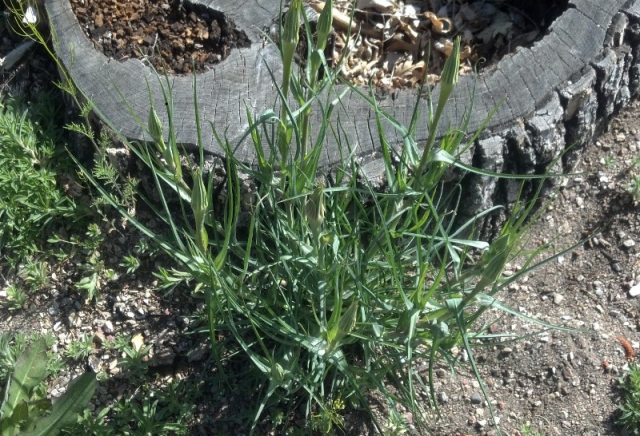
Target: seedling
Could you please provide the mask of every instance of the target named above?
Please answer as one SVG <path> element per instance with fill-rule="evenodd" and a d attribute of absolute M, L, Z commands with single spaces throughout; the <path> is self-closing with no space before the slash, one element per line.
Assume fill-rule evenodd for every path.
<path fill-rule="evenodd" d="M 625 187 L 628 192 L 632 195 L 634 201 L 638 201 L 640 198 L 640 176 L 634 175 L 631 182 Z"/>
<path fill-rule="evenodd" d="M 127 255 L 125 256 L 124 256 L 123 260 L 120 264 L 121 267 L 126 268 L 127 274 L 131 274 L 138 270 L 140 266 L 140 262 L 138 258 L 132 255 Z"/>
<path fill-rule="evenodd" d="M 7 294 L 7 300 L 5 303 L 10 311 L 20 310 L 24 308 L 24 306 L 28 299 L 28 295 L 20 285 L 11 285 L 7 286 L 5 290 Z"/>
<path fill-rule="evenodd" d="M 93 340 L 93 336 L 89 336 L 83 333 L 80 339 L 76 341 L 70 343 L 67 350 L 67 356 L 68 356 L 75 360 L 86 359 L 94 351 Z"/>

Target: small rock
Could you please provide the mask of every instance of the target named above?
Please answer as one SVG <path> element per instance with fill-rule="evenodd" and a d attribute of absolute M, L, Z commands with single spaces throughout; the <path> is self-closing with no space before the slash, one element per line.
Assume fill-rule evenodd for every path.
<path fill-rule="evenodd" d="M 623 133 L 618 133 L 615 138 L 616 140 L 616 142 L 624 142 L 626 139 L 626 135 Z"/>
<path fill-rule="evenodd" d="M 630 248 L 635 246 L 635 241 L 631 239 L 628 239 L 623 242 L 623 246 L 626 248 Z"/>
<path fill-rule="evenodd" d="M 447 394 L 443 392 L 440 392 L 437 397 L 439 402 L 442 404 L 446 404 L 449 400 Z"/>
<path fill-rule="evenodd" d="M 562 294 L 556 293 L 553 298 L 554 304 L 559 305 L 561 304 L 564 299 L 564 297 Z"/>
<path fill-rule="evenodd" d="M 112 322 L 110 321 L 105 321 L 103 325 L 101 326 L 102 330 L 105 334 L 109 335 L 114 333 L 114 327 Z"/>
<path fill-rule="evenodd" d="M 477 392 L 475 392 L 471 395 L 470 400 L 472 404 L 481 404 L 482 400 L 482 399 L 481 395 Z"/>
<path fill-rule="evenodd" d="M 53 305 L 48 308 L 48 312 L 51 316 L 55 316 L 56 315 L 59 313 L 59 309 L 57 303 L 54 303 Z"/>
<path fill-rule="evenodd" d="M 629 296 L 634 298 L 640 296 L 640 284 L 637 284 L 629 289 Z"/>

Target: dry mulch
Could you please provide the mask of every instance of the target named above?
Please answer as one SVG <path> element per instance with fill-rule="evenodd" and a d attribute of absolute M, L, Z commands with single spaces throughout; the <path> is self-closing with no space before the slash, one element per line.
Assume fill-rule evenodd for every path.
<path fill-rule="evenodd" d="M 204 7 L 196 8 L 180 0 L 141 0 L 133 2 L 115 2 L 111 0 L 95 0 L 88 2 L 81 0 L 71 0 L 71 6 L 85 32 L 98 51 L 102 51 L 106 56 L 121 61 L 131 58 L 147 58 L 159 72 L 166 72 L 172 74 L 190 74 L 194 64 L 196 72 L 204 72 L 225 59 L 233 48 L 249 47 L 250 42 L 244 32 L 235 28 L 234 24 L 220 14 Z"/>

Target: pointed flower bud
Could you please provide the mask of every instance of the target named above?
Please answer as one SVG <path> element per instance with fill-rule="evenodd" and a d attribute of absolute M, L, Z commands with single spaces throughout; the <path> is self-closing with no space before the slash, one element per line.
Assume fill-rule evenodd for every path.
<path fill-rule="evenodd" d="M 483 254 L 482 264 L 483 268 L 481 278 L 479 282 L 476 286 L 479 289 L 494 283 L 500 276 L 511 252 L 511 238 L 509 234 L 505 234 L 500 236 L 491 246 L 489 250 Z"/>
<path fill-rule="evenodd" d="M 286 15 L 281 42 L 283 66 L 283 79 L 282 92 L 287 99 L 291 76 L 294 54 L 299 41 L 299 35 L 300 19 L 302 11 L 302 0 L 292 0 L 290 7 Z M 284 107 L 283 112 L 284 115 Z"/>
<path fill-rule="evenodd" d="M 318 182 L 314 191 L 307 200 L 305 204 L 305 214 L 310 227 L 313 233 L 317 235 L 324 221 L 324 185 L 322 182 Z"/>
<path fill-rule="evenodd" d="M 288 11 L 285 18 L 285 22 L 282 37 L 282 43 L 290 45 L 293 44 L 294 48 L 298 44 L 299 38 L 300 17 L 302 12 L 302 0 L 292 0 Z"/>
<path fill-rule="evenodd" d="M 151 109 L 149 113 L 148 122 L 148 129 L 149 133 L 163 155 L 164 155 L 166 148 L 164 140 L 162 123 L 153 105 L 151 105 Z"/>
<path fill-rule="evenodd" d="M 357 319 L 358 301 L 356 300 L 348 308 L 338 321 L 337 325 L 330 329 L 328 333 L 329 348 L 328 351 L 330 353 L 340 346 L 343 339 L 347 337 L 352 332 L 355 327 Z"/>
<path fill-rule="evenodd" d="M 453 50 L 451 54 L 447 59 L 445 63 L 440 82 L 441 90 L 440 98 L 448 98 L 458 82 L 460 65 L 460 36 L 455 38 Z"/>
<path fill-rule="evenodd" d="M 208 235 L 205 226 L 205 219 L 208 207 L 208 203 L 207 192 L 203 182 L 203 178 L 200 169 L 196 169 L 193 175 L 194 180 L 191 199 L 191 206 L 194 214 L 196 237 L 196 241 L 198 246 L 203 252 L 207 250 L 208 246 Z"/>
<path fill-rule="evenodd" d="M 332 30 L 332 22 L 333 16 L 332 12 L 333 6 L 333 0 L 328 0 L 325 4 L 323 9 L 318 19 L 317 26 L 317 48 L 322 51 L 326 45 L 327 40 Z"/>

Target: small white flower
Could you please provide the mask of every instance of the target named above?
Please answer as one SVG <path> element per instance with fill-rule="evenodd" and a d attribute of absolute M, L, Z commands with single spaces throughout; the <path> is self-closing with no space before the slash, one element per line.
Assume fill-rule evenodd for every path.
<path fill-rule="evenodd" d="M 22 20 L 22 24 L 29 25 L 36 24 L 38 20 L 38 14 L 36 8 L 32 7 L 33 6 L 28 6 L 25 12 L 25 14 Z"/>

